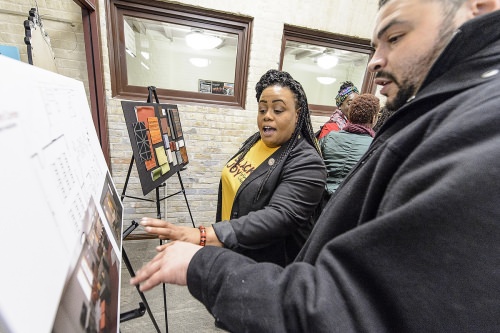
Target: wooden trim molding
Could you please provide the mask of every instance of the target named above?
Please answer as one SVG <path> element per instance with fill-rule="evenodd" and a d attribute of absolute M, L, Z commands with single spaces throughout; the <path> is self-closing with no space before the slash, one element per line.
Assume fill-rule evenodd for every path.
<path fill-rule="evenodd" d="M 82 9 L 82 18 L 88 75 L 91 113 L 105 159 L 110 169 L 111 167 L 109 149 L 109 139 L 107 129 L 107 114 L 105 100 L 104 80 L 103 75 L 101 50 L 100 49 L 99 26 L 98 12 L 96 6 L 96 0 L 74 0 Z"/>

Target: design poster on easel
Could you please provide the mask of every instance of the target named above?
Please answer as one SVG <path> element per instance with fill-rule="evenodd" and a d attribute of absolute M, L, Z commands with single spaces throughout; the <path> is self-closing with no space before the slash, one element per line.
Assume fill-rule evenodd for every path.
<path fill-rule="evenodd" d="M 188 164 L 188 157 L 178 109 L 176 104 L 145 103 L 122 101 L 122 106 L 133 152 L 133 154 L 144 196 L 166 181 L 169 177 L 178 172 Z"/>

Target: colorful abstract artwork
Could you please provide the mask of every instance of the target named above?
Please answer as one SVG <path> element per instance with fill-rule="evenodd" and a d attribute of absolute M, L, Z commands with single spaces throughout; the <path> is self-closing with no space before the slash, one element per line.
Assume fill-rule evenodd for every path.
<path fill-rule="evenodd" d="M 127 126 L 138 173 L 144 195 L 145 195 L 158 186 L 175 173 L 179 172 L 188 162 L 187 151 L 186 151 L 184 134 L 182 129 L 180 115 L 177 105 L 170 104 L 148 103 L 143 103 L 127 101 L 122 101 L 122 106 Z"/>

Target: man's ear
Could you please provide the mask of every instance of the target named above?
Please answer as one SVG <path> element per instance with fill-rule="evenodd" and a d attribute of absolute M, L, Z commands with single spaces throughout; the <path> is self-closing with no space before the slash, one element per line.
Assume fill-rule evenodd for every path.
<path fill-rule="evenodd" d="M 477 16 L 489 13 L 493 11 L 498 10 L 500 9 L 500 0 L 475 0 L 471 1 L 472 11 L 472 12 L 474 16 Z"/>

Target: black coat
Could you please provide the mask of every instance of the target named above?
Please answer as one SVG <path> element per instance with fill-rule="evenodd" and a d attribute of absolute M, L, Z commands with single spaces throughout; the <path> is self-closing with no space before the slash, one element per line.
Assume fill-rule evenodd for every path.
<path fill-rule="evenodd" d="M 285 268 L 253 263 L 248 259 L 222 249 L 206 248 L 194 255 L 188 270 L 188 286 L 191 293 L 204 304 L 219 322 L 233 332 L 500 332 L 500 28 L 500 10 L 467 22 L 438 59 L 417 96 L 400 109 L 383 125 L 366 154 L 332 197 L 296 261 Z"/>
<path fill-rule="evenodd" d="M 242 183 L 235 197 L 231 213 L 231 221 L 216 222 L 213 226 L 217 236 L 224 246 L 258 261 L 272 262 L 283 266 L 293 261 L 309 235 L 314 224 L 312 215 L 321 200 L 326 181 L 326 170 L 323 160 L 313 147 L 304 138 L 299 138 L 297 143 L 286 159 L 277 165 L 266 182 L 258 199 L 256 201 L 257 192 L 269 169 L 282 153 L 286 145 L 278 149 L 249 175 L 247 179 Z M 216 219 L 221 221 L 222 191 L 219 184 L 219 196 Z"/>

